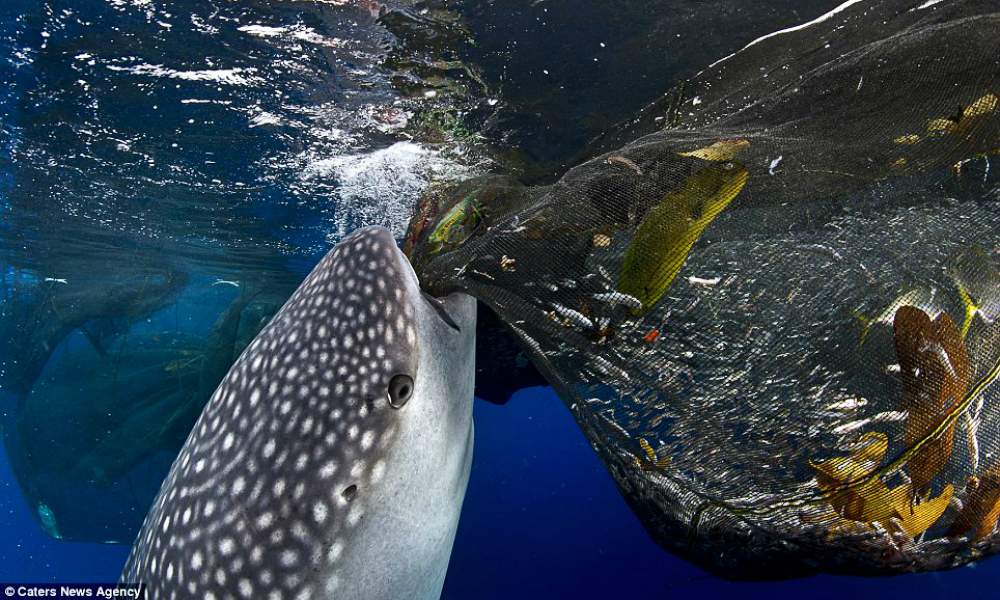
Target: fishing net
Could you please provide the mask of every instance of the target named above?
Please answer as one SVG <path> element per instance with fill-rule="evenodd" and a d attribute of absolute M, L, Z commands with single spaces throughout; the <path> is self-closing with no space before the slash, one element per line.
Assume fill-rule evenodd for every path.
<path fill-rule="evenodd" d="M 407 248 L 425 287 L 433 293 L 467 291 L 493 309 L 559 393 L 646 528 L 659 544 L 728 579 L 795 577 L 815 572 L 884 574 L 955 567 L 992 554 L 1000 547 L 996 526 L 1000 507 L 1000 324 L 1000 187 L 989 160 L 1000 149 L 1000 13 L 992 0 L 849 2 L 809 24 L 760 39 L 707 68 L 595 144 L 590 159 L 570 170 L 552 187 L 522 187 L 510 178 L 491 176 L 436 188 L 424 197 L 410 225 Z"/>
<path fill-rule="evenodd" d="M 206 337 L 178 331 L 132 331 L 130 323 L 117 338 L 98 338 L 96 326 L 86 330 L 95 334 L 60 344 L 58 352 L 29 393 L 20 398 L 15 408 L 4 410 L 0 422 L 5 454 L 33 516 L 50 536 L 57 539 L 109 543 L 131 543 L 174 458 L 208 400 L 237 357 L 281 306 L 270 293 L 250 291 L 238 294 L 216 320 Z M 77 297 L 77 313 L 86 314 L 90 304 Z M 279 291 L 277 298 L 284 302 L 286 294 Z"/>

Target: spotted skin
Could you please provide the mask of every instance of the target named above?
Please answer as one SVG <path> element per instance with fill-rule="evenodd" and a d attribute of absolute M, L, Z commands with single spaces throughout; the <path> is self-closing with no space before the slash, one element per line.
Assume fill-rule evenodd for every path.
<path fill-rule="evenodd" d="M 213 395 L 174 464 L 142 528 L 121 578 L 124 583 L 147 583 L 150 598 L 435 598 L 440 596 L 470 471 L 473 441 L 472 410 L 474 363 L 475 301 L 459 293 L 437 301 L 421 295 L 416 278 L 388 230 L 368 227 L 347 237 L 321 261 L 276 316 L 243 353 Z M 391 407 L 387 391 L 393 377 L 402 374 L 413 377 L 412 395 L 400 408 Z"/>

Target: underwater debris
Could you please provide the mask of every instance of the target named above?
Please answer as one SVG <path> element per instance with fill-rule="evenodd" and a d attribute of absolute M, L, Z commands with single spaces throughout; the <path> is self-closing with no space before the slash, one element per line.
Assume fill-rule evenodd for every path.
<path fill-rule="evenodd" d="M 441 252 L 446 246 L 460 245 L 469 237 L 479 224 L 481 220 L 477 199 L 483 192 L 479 189 L 474 189 L 465 198 L 454 206 L 441 218 L 439 223 L 431 233 L 428 240 L 428 250 L 431 255 Z"/>
<path fill-rule="evenodd" d="M 946 134 L 963 137 L 970 137 L 982 123 L 982 119 L 995 112 L 998 105 L 998 97 L 991 93 L 981 97 L 966 107 L 960 107 L 955 115 L 944 118 L 933 119 L 927 123 L 927 135 L 937 135 Z"/>

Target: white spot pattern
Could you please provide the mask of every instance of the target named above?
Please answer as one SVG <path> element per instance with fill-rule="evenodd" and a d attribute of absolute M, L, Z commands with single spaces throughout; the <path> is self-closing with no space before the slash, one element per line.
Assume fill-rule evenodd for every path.
<path fill-rule="evenodd" d="M 210 400 L 173 467 L 144 524 L 122 576 L 123 582 L 146 582 L 149 598 L 196 597 L 295 598 L 335 589 L 344 584 L 336 569 L 351 548 L 351 534 L 364 515 L 365 486 L 382 478 L 400 412 L 387 405 L 385 391 L 391 378 L 400 372 L 412 375 L 416 365 L 414 311 L 402 289 L 412 278 L 390 234 L 383 229 L 364 229 L 348 237 L 324 258 L 238 360 Z M 344 489 L 357 486 L 345 499 Z"/>

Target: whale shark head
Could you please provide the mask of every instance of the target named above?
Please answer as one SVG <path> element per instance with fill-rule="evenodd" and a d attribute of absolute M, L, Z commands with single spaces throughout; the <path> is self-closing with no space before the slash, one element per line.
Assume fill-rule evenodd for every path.
<path fill-rule="evenodd" d="M 387 229 L 367 228 L 348 236 L 319 263 L 275 317 L 236 362 L 210 400 L 177 459 L 143 525 L 121 581 L 146 584 L 150 598 L 197 598 L 438 597 L 443 582 L 471 465 L 475 300 L 460 293 L 436 300 L 421 293 L 416 276 Z"/>

